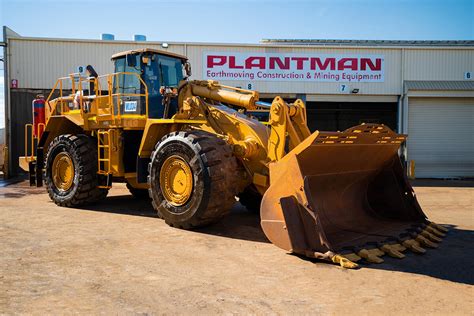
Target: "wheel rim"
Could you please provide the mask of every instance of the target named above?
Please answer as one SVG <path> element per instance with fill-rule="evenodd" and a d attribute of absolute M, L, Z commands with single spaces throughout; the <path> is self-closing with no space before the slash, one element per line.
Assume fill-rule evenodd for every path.
<path fill-rule="evenodd" d="M 190 198 L 193 188 L 193 177 L 191 168 L 185 160 L 179 156 L 174 155 L 167 158 L 163 163 L 160 174 L 160 184 L 161 190 L 166 200 L 171 204 L 175 206 L 180 206 L 186 203 Z"/>
<path fill-rule="evenodd" d="M 72 185 L 74 177 L 74 166 L 71 158 L 68 153 L 62 152 L 55 156 L 52 166 L 52 176 L 54 185 L 61 191 L 66 191 L 70 189 Z"/>

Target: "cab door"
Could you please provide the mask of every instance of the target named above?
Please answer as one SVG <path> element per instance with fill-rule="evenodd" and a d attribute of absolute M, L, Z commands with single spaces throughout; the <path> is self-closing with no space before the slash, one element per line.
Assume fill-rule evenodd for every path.
<path fill-rule="evenodd" d="M 115 73 L 121 73 L 114 78 L 114 104 L 119 105 L 113 109 L 117 116 L 117 109 L 119 110 L 121 115 L 125 115 L 129 114 L 136 115 L 142 115 L 146 114 L 146 101 L 144 96 L 145 92 L 145 88 L 141 83 L 140 78 L 142 75 L 142 70 L 141 59 L 139 54 L 128 55 L 115 61 Z"/>

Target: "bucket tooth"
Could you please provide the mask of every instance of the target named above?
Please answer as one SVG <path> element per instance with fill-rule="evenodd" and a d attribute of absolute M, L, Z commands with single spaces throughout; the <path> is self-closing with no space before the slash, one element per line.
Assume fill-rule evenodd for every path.
<path fill-rule="evenodd" d="M 442 239 L 427 231 L 428 230 L 423 230 L 421 233 L 422 236 L 434 242 L 438 242 L 438 243 L 442 241 Z"/>
<path fill-rule="evenodd" d="M 342 267 L 348 269 L 355 269 L 359 267 L 360 266 L 356 263 L 350 260 L 344 256 L 342 255 L 334 255 L 331 259 L 333 263 L 339 264 Z"/>
<path fill-rule="evenodd" d="M 357 262 L 361 260 L 362 258 L 356 254 L 354 253 L 349 253 L 347 254 L 341 254 L 341 256 L 342 256 L 349 260 L 353 262 Z"/>
<path fill-rule="evenodd" d="M 380 256 L 384 254 L 384 252 L 376 248 L 368 250 L 367 249 L 363 249 L 361 250 L 356 254 L 367 261 L 371 263 L 383 263 L 384 261 Z"/>
<path fill-rule="evenodd" d="M 415 253 L 422 254 L 423 254 L 427 251 L 423 247 L 422 248 L 419 242 L 413 239 L 409 239 L 402 242 L 402 245 L 408 249 L 409 249 Z"/>
<path fill-rule="evenodd" d="M 432 226 L 428 226 L 424 229 L 427 231 L 436 236 L 441 238 L 446 236 L 446 234 L 440 231 Z"/>
<path fill-rule="evenodd" d="M 379 248 L 382 250 L 382 251 L 392 257 L 401 259 L 405 257 L 405 255 L 401 253 L 398 249 L 399 248 L 392 245 L 386 244 Z"/>
<path fill-rule="evenodd" d="M 390 244 L 390 246 L 399 252 L 403 252 L 406 251 L 407 248 L 402 245 L 398 243 L 393 243 L 395 244 Z"/>
<path fill-rule="evenodd" d="M 416 236 L 415 240 L 419 242 L 422 245 L 431 248 L 437 248 L 438 246 L 437 244 L 431 241 L 420 234 Z"/>
<path fill-rule="evenodd" d="M 447 233 L 448 231 L 449 230 L 445 227 L 441 225 L 437 224 L 433 222 L 431 222 L 428 226 L 432 227 L 444 233 Z"/>

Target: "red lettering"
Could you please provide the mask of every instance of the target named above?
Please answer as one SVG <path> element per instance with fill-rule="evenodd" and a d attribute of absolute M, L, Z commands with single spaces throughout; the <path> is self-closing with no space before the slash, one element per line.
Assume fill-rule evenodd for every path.
<path fill-rule="evenodd" d="M 338 70 L 350 69 L 351 70 L 358 70 L 358 67 L 357 58 L 342 58 L 342 59 L 338 61 Z"/>
<path fill-rule="evenodd" d="M 325 70 L 329 67 L 330 70 L 335 70 L 336 68 L 336 62 L 335 58 L 326 58 L 324 61 L 324 63 L 322 63 L 320 58 L 311 58 L 310 61 L 310 66 L 311 70 L 316 70 L 316 67 L 320 69 L 321 70 Z"/>
<path fill-rule="evenodd" d="M 361 58 L 361 62 L 360 60 L 361 65 L 360 69 L 362 70 L 366 70 L 367 68 L 367 67 L 374 71 L 381 71 L 381 67 L 382 62 L 381 58 L 376 58 L 375 61 L 375 65 L 370 58 Z"/>
<path fill-rule="evenodd" d="M 291 59 L 295 61 L 296 61 L 296 65 L 298 70 L 302 70 L 303 69 L 304 61 L 308 60 L 308 58 L 306 57 L 292 57 Z"/>
<path fill-rule="evenodd" d="M 257 68 L 261 69 L 265 69 L 265 57 L 250 57 L 246 59 L 245 64 L 245 68 L 248 69 Z"/>
<path fill-rule="evenodd" d="M 287 70 L 290 69 L 290 59 L 289 57 L 285 57 L 283 62 L 281 58 L 277 57 L 270 57 L 269 60 L 269 68 L 271 69 L 275 69 L 275 66 L 278 65 L 279 69 Z"/>
<path fill-rule="evenodd" d="M 229 56 L 229 68 L 232 69 L 242 69 L 245 68 L 241 65 L 236 65 L 236 57 L 234 56 Z"/>
<path fill-rule="evenodd" d="M 215 66 L 221 66 L 225 64 L 228 57 L 224 56 L 208 55 L 207 58 L 207 66 L 208 68 L 212 68 Z"/>

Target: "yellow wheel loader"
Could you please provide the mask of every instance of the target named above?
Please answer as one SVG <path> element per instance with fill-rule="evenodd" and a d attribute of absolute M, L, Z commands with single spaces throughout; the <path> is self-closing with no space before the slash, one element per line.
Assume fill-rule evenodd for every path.
<path fill-rule="evenodd" d="M 112 55 L 115 73 L 99 76 L 93 71 L 87 76 L 75 73 L 58 80 L 45 103 L 46 123 L 25 126 L 25 155 L 19 159 L 21 167 L 30 173 L 31 184 L 41 186 L 44 181 L 51 199 L 60 206 L 72 207 L 103 200 L 114 182 L 124 182 L 135 197 L 149 197 L 159 216 L 170 226 L 189 229 L 216 222 L 229 212 L 237 196 L 242 204 L 252 209 L 260 209 L 261 225 L 265 234 L 272 243 L 290 252 L 309 257 L 327 260 L 352 269 L 360 259 L 378 264 L 384 254 L 401 259 L 406 248 L 419 254 L 425 252 L 425 247 L 435 248 L 446 232 L 445 228 L 427 220 L 406 177 L 397 152 L 407 136 L 395 133 L 384 125 L 364 124 L 339 132 L 309 132 L 304 104 L 301 99 L 289 104 L 278 96 L 270 103 L 261 102 L 257 92 L 222 85 L 214 81 L 190 81 L 191 68 L 186 57 L 152 49 L 141 49 Z M 269 113 L 268 123 L 254 119 L 251 112 L 263 109 Z"/>

